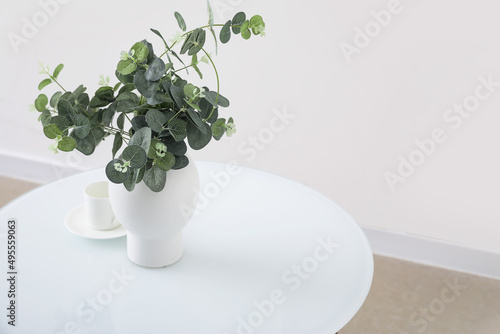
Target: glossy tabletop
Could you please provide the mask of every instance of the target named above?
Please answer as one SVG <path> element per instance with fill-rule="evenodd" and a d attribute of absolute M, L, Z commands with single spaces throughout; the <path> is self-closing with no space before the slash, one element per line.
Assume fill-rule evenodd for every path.
<path fill-rule="evenodd" d="M 0 281 L 0 305 L 7 305 L 9 288 L 7 258 L 8 220 L 17 220 L 16 243 L 16 327 L 8 325 L 7 310 L 4 306 L 0 324 L 0 333 L 38 333 L 43 334 L 86 333 L 249 334 L 333 334 L 349 322 L 362 305 L 370 289 L 373 273 L 373 259 L 370 247 L 361 229 L 338 205 L 312 189 L 281 177 L 257 170 L 217 163 L 197 162 L 201 184 L 201 194 L 195 214 L 184 230 L 184 254 L 180 261 L 166 268 L 150 269 L 135 265 L 128 260 L 126 252 L 126 236 L 101 240 L 84 238 L 69 232 L 63 224 L 66 214 L 83 203 L 83 187 L 90 182 L 106 179 L 103 170 L 87 172 L 40 187 L 1 208 L 0 251 L 3 271 L 7 278 Z"/>

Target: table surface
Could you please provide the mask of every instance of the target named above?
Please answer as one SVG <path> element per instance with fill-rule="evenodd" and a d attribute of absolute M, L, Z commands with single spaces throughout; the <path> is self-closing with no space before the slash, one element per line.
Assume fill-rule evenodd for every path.
<path fill-rule="evenodd" d="M 5 307 L 0 324 L 0 333 L 41 333 L 45 334 L 78 333 L 257 334 L 332 334 L 341 329 L 361 307 L 370 289 L 373 273 L 373 258 L 369 244 L 359 226 L 338 205 L 312 189 L 279 176 L 248 168 L 230 169 L 230 165 L 197 161 L 201 184 L 201 197 L 197 212 L 184 230 L 184 254 L 180 261 L 166 268 L 150 269 L 131 264 L 126 255 L 126 237 L 104 240 L 87 239 L 70 233 L 64 226 L 65 215 L 83 202 L 82 188 L 90 182 L 106 179 L 103 169 L 87 172 L 40 187 L 9 203 L 0 210 L 0 252 L 5 275 L 7 275 L 7 220 L 13 218 L 18 221 L 17 246 L 16 327 L 8 326 Z M 3 278 L 0 282 L 2 305 L 7 305 L 7 281 Z"/>

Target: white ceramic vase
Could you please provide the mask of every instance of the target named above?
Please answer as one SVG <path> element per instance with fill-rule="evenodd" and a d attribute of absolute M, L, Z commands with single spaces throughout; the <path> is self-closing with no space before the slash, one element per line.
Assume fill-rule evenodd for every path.
<path fill-rule="evenodd" d="M 177 170 L 171 170 L 167 172 L 167 178 L 165 188 L 159 192 L 152 192 L 143 181 L 137 184 L 132 192 L 127 191 L 122 184 L 109 183 L 109 194 L 111 205 L 117 219 L 127 229 L 127 253 L 130 260 L 139 265 L 146 267 L 163 267 L 174 263 L 182 257 L 183 247 L 182 231 L 193 214 L 199 196 L 199 177 L 196 165 L 191 158 L 187 167 Z"/>

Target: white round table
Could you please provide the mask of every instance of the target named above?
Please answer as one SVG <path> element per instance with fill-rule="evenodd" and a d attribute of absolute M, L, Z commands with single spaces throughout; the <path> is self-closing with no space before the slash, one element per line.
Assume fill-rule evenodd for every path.
<path fill-rule="evenodd" d="M 7 309 L 3 308 L 0 333 L 58 334 L 63 333 L 91 333 L 244 334 L 332 334 L 346 325 L 362 305 L 370 289 L 373 273 L 373 258 L 369 244 L 360 228 L 340 207 L 319 193 L 293 181 L 261 171 L 226 164 L 197 162 L 200 173 L 201 193 L 197 211 L 184 231 L 184 254 L 180 261 L 166 268 L 150 269 L 131 264 L 126 255 L 126 237 L 100 240 L 86 238 L 70 233 L 64 225 L 65 214 L 83 203 L 82 191 L 85 184 L 106 179 L 103 169 L 87 172 L 40 187 L 1 208 L 0 252 L 5 276 L 7 273 L 7 223 L 10 218 L 17 220 L 16 289 L 16 327 L 8 326 Z M 8 281 L 2 278 L 0 285 L 2 305 L 8 304 Z"/>

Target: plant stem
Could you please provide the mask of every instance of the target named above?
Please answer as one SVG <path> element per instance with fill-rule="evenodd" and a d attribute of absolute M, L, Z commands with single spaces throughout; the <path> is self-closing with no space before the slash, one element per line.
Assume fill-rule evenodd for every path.
<path fill-rule="evenodd" d="M 67 92 L 57 80 L 56 78 L 52 76 L 49 72 L 45 71 L 45 72 L 53 82 L 54 82 L 65 92 Z"/>
<path fill-rule="evenodd" d="M 121 133 L 122 137 L 123 138 L 127 137 L 128 139 L 129 135 L 127 131 L 126 133 L 124 130 L 117 129 L 113 127 L 105 126 L 101 127 L 106 131 L 110 133 L 111 134 Z"/>
<path fill-rule="evenodd" d="M 175 70 L 174 72 L 176 72 L 181 71 L 190 67 L 192 67 L 192 63 L 191 65 L 188 65 L 180 69 Z"/>
<path fill-rule="evenodd" d="M 186 32 L 181 36 L 183 37 L 193 32 L 197 29 L 203 29 L 208 28 L 211 26 L 209 25 L 204 25 L 206 26 L 199 27 L 195 29 Z M 167 45 L 167 48 L 169 52 L 177 43 L 179 41 L 175 41 L 169 49 Z M 212 27 L 216 26 L 221 27 L 225 25 L 226 24 L 212 24 Z M 231 27 L 241 27 L 241 25 L 231 25 Z M 165 54 L 167 51 L 164 53 Z"/>
<path fill-rule="evenodd" d="M 168 125 L 172 119 L 176 118 L 179 114 L 185 110 L 184 107 L 178 111 L 173 117 L 168 120 L 164 127 L 164 129 L 167 125 L 168 127 Z"/>
<path fill-rule="evenodd" d="M 219 96 L 219 86 L 220 82 L 218 72 L 216 67 L 212 59 L 206 50 L 202 47 L 201 50 L 203 51 L 210 61 L 214 69 L 216 75 L 217 83 L 217 95 L 215 100 L 215 104 L 212 109 L 208 117 L 207 117 L 202 121 L 206 122 L 209 118 L 210 119 L 213 113 L 216 108 Z"/>

